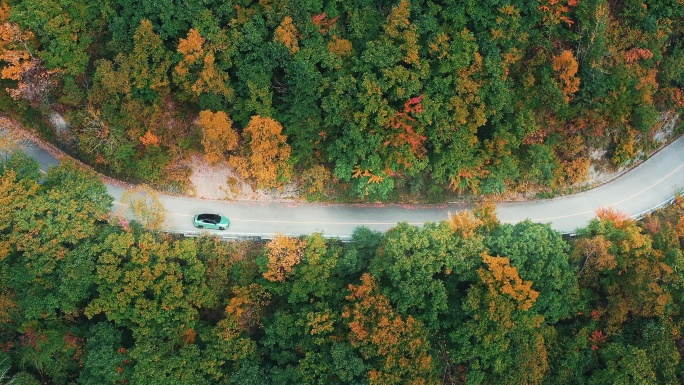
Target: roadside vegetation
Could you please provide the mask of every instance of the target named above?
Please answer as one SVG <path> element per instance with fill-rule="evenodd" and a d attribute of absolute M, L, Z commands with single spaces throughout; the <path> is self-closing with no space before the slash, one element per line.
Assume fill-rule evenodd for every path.
<path fill-rule="evenodd" d="M 452 193 L 501 194 L 508 192 L 559 191 L 588 179 L 591 163 L 605 161 L 612 167 L 624 166 L 657 146 L 664 116 L 677 123 L 684 107 L 684 6 L 680 0 L 636 1 L 577 0 L 502 1 L 420 0 L 231 1 L 217 0 L 175 2 L 62 0 L 1 0 L 0 5 L 0 109 L 108 175 L 182 192 L 188 188 L 188 157 L 200 153 L 210 163 L 224 164 L 256 188 L 277 188 L 294 181 L 303 195 L 311 199 L 376 200 L 439 200 Z M 71 125 L 52 130 L 44 123 L 53 110 L 61 113 Z"/>
<path fill-rule="evenodd" d="M 265 244 L 246 242 L 225 243 L 211 237 L 184 239 L 146 229 L 111 213 L 112 201 L 102 183 L 87 171 L 67 162 L 41 176 L 34 161 L 18 152 L 3 158 L 0 167 L 0 367 L 3 384 L 197 384 L 599 384 L 611 383 L 680 384 L 684 379 L 682 359 L 684 323 L 684 199 L 637 222 L 606 209 L 574 238 L 566 239 L 546 225 L 523 222 L 516 225 L 500 224 L 489 205 L 418 227 L 401 224 L 383 234 L 359 227 L 346 245 L 315 234 L 298 239 L 279 237 Z"/>

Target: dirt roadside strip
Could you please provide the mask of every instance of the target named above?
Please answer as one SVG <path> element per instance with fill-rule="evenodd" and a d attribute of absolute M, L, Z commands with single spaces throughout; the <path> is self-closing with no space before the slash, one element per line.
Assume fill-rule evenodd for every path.
<path fill-rule="evenodd" d="M 224 237 L 255 237 L 268 238 L 278 233 L 282 234 L 299 235 L 320 232 L 327 236 L 347 239 L 357 227 L 364 226 L 376 231 L 384 231 L 403 221 L 418 225 L 428 222 L 438 222 L 447 218 L 449 214 L 469 207 L 463 204 L 427 205 L 378 204 L 353 205 L 345 204 L 322 204 L 298 202 L 248 201 L 224 201 L 165 195 L 160 197 L 168 213 L 164 229 L 190 236 L 201 234 L 192 225 L 192 218 L 196 213 L 207 212 L 223 213 L 231 218 L 232 226 L 227 232 L 211 232 Z M 585 226 L 595 215 L 595 210 L 602 207 L 610 207 L 623 212 L 632 217 L 639 216 L 671 200 L 684 186 L 684 137 L 676 140 L 639 165 L 610 182 L 593 189 L 579 193 L 545 200 L 497 203 L 497 214 L 503 223 L 514 223 L 529 219 L 534 222 L 548 223 L 555 229 L 571 235 L 577 228 Z M 29 154 L 40 159 L 41 165 L 57 163 L 66 156 L 57 148 L 27 135 L 32 148 Z M 134 186 L 102 176 L 110 194 L 118 201 L 125 190 Z M 16 127 L 16 123 L 0 118 L 0 127 Z"/>

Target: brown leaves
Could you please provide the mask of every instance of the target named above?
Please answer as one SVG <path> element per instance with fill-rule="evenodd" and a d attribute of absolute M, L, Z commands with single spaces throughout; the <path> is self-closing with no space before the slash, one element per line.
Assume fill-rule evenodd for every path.
<path fill-rule="evenodd" d="M 617 261 L 610 251 L 610 247 L 612 246 L 612 242 L 606 239 L 601 234 L 591 238 L 583 238 L 577 241 L 574 248 L 574 252 L 575 258 L 582 258 L 585 260 L 581 264 L 581 268 L 578 274 L 580 279 L 585 286 L 593 287 L 597 287 L 598 283 L 598 277 L 605 271 L 613 270 L 617 265 Z"/>
<path fill-rule="evenodd" d="M 633 48 L 623 54 L 625 62 L 629 64 L 643 59 L 649 59 L 653 57 L 653 53 L 650 50 L 641 48 Z"/>
<path fill-rule="evenodd" d="M 319 31 L 323 34 L 327 33 L 331 26 L 333 26 L 339 18 L 339 16 L 334 18 L 330 19 L 325 11 L 323 13 L 312 16 L 311 19 L 313 24 L 319 27 Z"/>
<path fill-rule="evenodd" d="M 422 104 L 423 94 L 409 99 L 405 102 L 403 111 L 397 111 L 388 119 L 388 125 L 391 130 L 388 135 L 388 139 L 382 144 L 385 146 L 392 146 L 398 148 L 405 148 L 410 154 L 396 154 L 391 160 L 391 162 L 402 166 L 407 169 L 410 169 L 414 159 L 421 159 L 425 156 L 426 150 L 424 146 L 427 137 L 419 133 L 419 126 L 416 122 L 416 119 L 408 114 L 418 114 L 422 113 Z"/>
<path fill-rule="evenodd" d="M 4 4 L 0 10 L 0 61 L 5 62 L 0 75 L 4 79 L 14 80 L 18 82 L 16 88 L 6 90 L 13 99 L 24 99 L 37 103 L 54 84 L 54 76 L 59 70 L 48 70 L 44 68 L 40 59 L 32 55 L 30 47 L 36 36 L 30 31 L 24 31 L 17 24 L 8 21 L 9 8 Z"/>
<path fill-rule="evenodd" d="M 159 146 L 160 142 L 160 138 L 149 130 L 142 136 L 138 138 L 145 147 L 154 146 Z"/>

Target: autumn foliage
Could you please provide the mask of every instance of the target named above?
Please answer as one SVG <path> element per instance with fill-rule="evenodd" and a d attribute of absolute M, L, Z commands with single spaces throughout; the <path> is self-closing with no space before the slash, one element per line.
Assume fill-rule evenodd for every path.
<path fill-rule="evenodd" d="M 477 271 L 483 282 L 489 287 L 490 292 L 504 294 L 516 301 L 520 310 L 528 310 L 534 303 L 540 293 L 530 288 L 533 282 L 524 281 L 519 277 L 517 269 L 510 265 L 509 259 L 504 257 L 493 257 L 486 254 L 482 255 L 483 262 L 487 265 L 486 269 L 482 268 Z"/>
<path fill-rule="evenodd" d="M 283 282 L 288 278 L 292 271 L 294 266 L 300 263 L 304 252 L 305 242 L 298 239 L 284 236 L 278 236 L 267 244 L 266 248 L 268 259 L 266 270 L 263 275 L 267 280 L 277 282 Z"/>
<path fill-rule="evenodd" d="M 227 152 L 234 150 L 237 146 L 239 138 L 237 132 L 233 129 L 231 120 L 224 111 L 213 112 L 209 110 L 200 111 L 198 123 L 203 133 L 202 142 L 205 152 L 205 158 L 210 164 L 214 164 L 225 158 Z"/>
<path fill-rule="evenodd" d="M 217 68 L 215 53 L 218 48 L 206 41 L 196 29 L 190 29 L 186 38 L 180 38 L 178 45 L 178 51 L 182 56 L 182 60 L 176 65 L 175 70 L 176 78 L 181 88 L 192 97 L 197 98 L 201 95 L 207 93 L 212 93 L 229 97 L 232 93 L 227 84 L 228 78 L 227 74 Z"/>
<path fill-rule="evenodd" d="M 282 133 L 282 126 L 273 119 L 259 116 L 253 116 L 243 131 L 243 137 L 247 144 L 249 151 L 249 155 L 231 157 L 230 162 L 244 178 L 254 178 L 258 187 L 276 187 L 289 177 L 290 173 L 288 161 L 290 156 L 291 150 L 286 141 L 286 137 Z"/>
<path fill-rule="evenodd" d="M 576 75 L 578 71 L 578 63 L 571 50 L 565 50 L 553 58 L 553 68 L 556 72 L 560 87 L 564 94 L 566 101 L 570 101 L 572 95 L 579 90 L 580 79 Z"/>
<path fill-rule="evenodd" d="M 282 22 L 276 29 L 274 35 L 274 41 L 281 43 L 293 54 L 297 53 L 299 51 L 298 40 L 297 36 L 299 32 L 293 24 L 292 18 L 288 16 L 284 18 Z"/>
<path fill-rule="evenodd" d="M 301 238 L 277 237 L 267 243 L 224 242 L 210 236 L 180 239 L 144 229 L 133 221 L 106 220 L 112 204 L 100 179 L 66 163 L 41 176 L 35 163 L 15 152 L 0 160 L 0 260 L 0 342 L 0 352 L 11 365 L 6 373 L 14 378 L 47 379 L 56 384 L 65 378 L 77 378 L 84 384 L 128 382 L 165 383 L 170 378 L 189 379 L 187 383 L 218 384 L 228 382 L 315 384 L 463 384 L 475 379 L 488 384 L 608 383 L 622 376 L 643 379 L 643 383 L 681 383 L 681 276 L 684 205 L 680 199 L 641 222 L 604 214 L 567 239 L 546 225 L 525 222 L 513 225 L 498 222 L 492 204 L 419 227 L 403 223 L 383 234 L 359 227 L 348 243 L 325 239 L 319 234 Z M 138 190 L 143 205 L 152 202 Z M 138 215 L 137 203 L 126 200 Z"/>
<path fill-rule="evenodd" d="M 368 372 L 368 380 L 370 384 L 412 384 L 419 385 L 431 383 L 430 375 L 433 365 L 421 323 L 410 316 L 403 319 L 392 307 L 388 299 L 378 292 L 377 285 L 373 277 L 365 273 L 361 278 L 361 284 L 348 286 L 350 294 L 345 298 L 353 304 L 345 307 L 341 317 L 346 318 L 350 330 L 349 339 L 352 346 L 359 347 L 363 355 L 368 359 L 378 359 L 380 363 L 379 367 Z"/>

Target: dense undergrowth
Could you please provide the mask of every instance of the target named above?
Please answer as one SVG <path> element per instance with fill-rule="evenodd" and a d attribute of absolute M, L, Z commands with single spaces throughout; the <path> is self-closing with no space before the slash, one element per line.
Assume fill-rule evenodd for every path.
<path fill-rule="evenodd" d="M 587 178 L 593 152 L 619 167 L 653 148 L 660 116 L 682 112 L 684 79 L 684 7 L 680 0 L 637 1 L 575 0 L 504 1 L 404 0 L 171 1 L 5 0 L 0 9 L 0 61 L 4 86 L 0 96 L 1 108 L 36 123 L 51 110 L 59 110 L 71 124 L 70 129 L 50 135 L 80 158 L 112 176 L 182 190 L 187 183 L 189 168 L 181 166 L 189 154 L 200 152 L 211 162 L 226 162 L 256 187 L 272 188 L 294 179 L 309 199 L 440 200 L 448 193 L 500 194 L 509 191 L 561 190 Z"/>
<path fill-rule="evenodd" d="M 401 224 L 383 234 L 360 228 L 355 231 L 352 242 L 344 244 L 314 234 L 300 239 L 278 238 L 266 244 L 221 242 L 214 238 L 178 239 L 171 235 L 147 231 L 137 223 L 109 216 L 112 202 L 100 180 L 69 162 L 50 170 L 43 180 L 34 161 L 18 153 L 3 160 L 0 173 L 0 384 L 44 384 L 470 384 L 680 384 L 684 378 L 682 352 L 684 281 L 684 203 L 682 199 L 638 222 L 606 209 L 573 239 L 566 239 L 546 225 L 523 222 L 516 225 L 500 224 L 488 205 L 419 227 Z"/>

